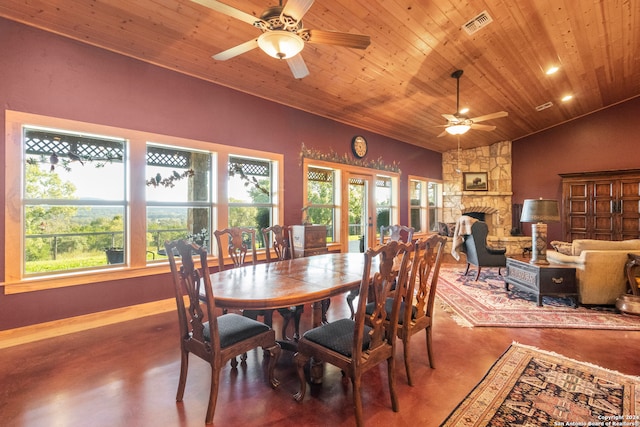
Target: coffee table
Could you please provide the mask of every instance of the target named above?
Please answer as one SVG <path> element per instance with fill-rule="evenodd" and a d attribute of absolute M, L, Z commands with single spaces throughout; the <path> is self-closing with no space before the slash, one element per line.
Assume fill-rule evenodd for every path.
<path fill-rule="evenodd" d="M 542 296 L 562 296 L 571 298 L 574 307 L 578 306 L 578 293 L 575 275 L 575 268 L 559 264 L 531 264 L 528 258 L 524 258 L 508 257 L 506 261 L 505 289 L 509 291 L 509 285 L 524 291 L 532 293 L 537 297 L 537 305 L 542 307 Z"/>

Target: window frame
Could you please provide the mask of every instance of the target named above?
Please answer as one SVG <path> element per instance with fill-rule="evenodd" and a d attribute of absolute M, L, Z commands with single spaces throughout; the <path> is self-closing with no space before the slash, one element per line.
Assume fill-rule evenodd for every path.
<path fill-rule="evenodd" d="M 419 233 L 428 233 L 437 232 L 437 222 L 442 219 L 443 211 L 443 182 L 440 180 L 412 175 L 408 175 L 407 182 L 408 196 L 407 198 L 409 222 L 411 226 L 411 218 L 412 210 L 418 209 L 420 213 L 420 231 L 416 230 Z M 420 205 L 418 206 L 411 204 L 412 189 L 411 186 L 413 181 L 417 181 L 421 183 L 421 190 Z M 434 184 L 438 186 L 435 206 L 429 206 L 429 184 Z M 435 223 L 431 225 L 430 216 L 430 210 L 435 210 L 436 214 Z"/>
<path fill-rule="evenodd" d="M 318 162 L 305 162 L 303 173 L 303 209 L 301 223 L 304 223 L 308 217 L 306 211 L 311 208 L 324 209 L 332 209 L 333 224 L 331 240 L 330 244 L 340 243 L 340 234 L 341 228 L 340 213 L 341 211 L 340 200 L 342 200 L 341 191 L 342 171 L 326 164 L 321 164 Z M 309 168 L 327 170 L 332 172 L 333 204 L 309 204 L 308 184 Z"/>
<path fill-rule="evenodd" d="M 274 165 L 274 175 L 276 182 L 272 190 L 273 202 L 276 208 L 271 222 L 282 224 L 283 218 L 284 155 L 270 152 L 135 130 L 15 111 L 5 110 L 5 190 L 4 289 L 6 294 L 34 291 L 167 273 L 169 269 L 168 262 L 148 263 L 146 253 L 146 234 L 147 230 L 146 211 L 146 168 L 139 165 L 146 165 L 147 144 L 151 143 L 205 151 L 213 153 L 212 173 L 217 173 L 213 178 L 211 203 L 213 228 L 226 228 L 228 207 L 227 198 L 228 175 L 227 166 L 229 156 L 251 157 L 271 160 Z M 100 267 L 94 269 L 53 274 L 42 276 L 24 277 L 24 241 L 23 188 L 24 160 L 22 134 L 25 125 L 112 136 L 125 139 L 128 161 L 126 165 L 127 209 L 128 223 L 125 232 L 128 238 L 129 257 L 125 264 Z"/>

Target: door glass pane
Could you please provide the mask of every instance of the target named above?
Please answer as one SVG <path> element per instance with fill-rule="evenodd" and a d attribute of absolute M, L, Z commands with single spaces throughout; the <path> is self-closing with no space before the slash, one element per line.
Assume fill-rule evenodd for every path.
<path fill-rule="evenodd" d="M 367 181 L 359 178 L 351 178 L 349 181 L 349 192 L 348 237 L 348 252 L 363 252 L 368 245 L 366 240 L 367 210 Z"/>
<path fill-rule="evenodd" d="M 410 210 L 410 225 L 417 232 L 421 231 L 422 220 L 421 215 L 421 207 L 423 203 L 422 198 L 422 190 L 423 186 L 421 181 L 417 180 L 411 180 L 409 184 Z"/>
<path fill-rule="evenodd" d="M 392 182 L 390 178 L 386 177 L 376 176 L 376 190 L 375 194 L 376 200 L 376 223 L 377 227 L 376 234 L 379 238 L 379 230 L 381 226 L 389 226 L 391 219 L 392 191 Z"/>

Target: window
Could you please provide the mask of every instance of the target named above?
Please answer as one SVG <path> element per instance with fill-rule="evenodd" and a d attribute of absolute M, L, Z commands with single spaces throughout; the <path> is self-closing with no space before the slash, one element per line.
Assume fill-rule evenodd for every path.
<path fill-rule="evenodd" d="M 423 178 L 409 177 L 410 222 L 411 226 L 417 231 L 427 232 L 430 231 L 438 231 L 438 222 L 442 222 L 442 184 L 437 182 L 430 181 Z"/>
<path fill-rule="evenodd" d="M 376 235 L 379 239 L 379 231 L 381 226 L 388 226 L 392 223 L 398 223 L 397 214 L 395 211 L 395 207 L 393 204 L 392 179 L 389 177 L 377 175 L 376 180 L 375 198 L 376 206 Z"/>
<path fill-rule="evenodd" d="M 105 281 L 104 269 L 109 269 L 109 279 L 166 273 L 167 266 L 163 248 L 165 240 L 188 236 L 211 249 L 211 230 L 225 228 L 231 225 L 244 225 L 258 228 L 282 222 L 282 163 L 283 155 L 126 129 L 79 122 L 6 110 L 5 172 L 5 293 L 13 293 Z"/>
<path fill-rule="evenodd" d="M 60 130 L 25 126 L 23 130 L 24 168 L 23 202 L 24 246 L 24 275 L 65 271 L 103 266 L 108 263 L 121 264 L 126 257 L 126 243 L 125 226 L 127 219 L 125 184 L 125 140 L 113 137 L 83 134 Z"/>
<path fill-rule="evenodd" d="M 357 250 L 363 244 L 373 243 L 379 233 L 379 226 L 386 223 L 399 221 L 398 196 L 398 188 L 399 174 L 385 171 L 383 175 L 377 170 L 351 165 L 304 158 L 303 162 L 305 174 L 305 204 L 302 217 L 307 223 L 327 225 L 327 243 L 339 243 L 342 251 Z M 376 221 L 383 222 L 371 228 Z M 363 238 L 359 243 L 353 240 Z"/>
<path fill-rule="evenodd" d="M 212 154 L 208 152 L 178 148 L 149 143 L 147 147 L 146 164 L 147 236 L 147 254 L 151 254 L 151 259 L 164 259 L 166 255 L 163 247 L 165 240 L 190 237 L 198 244 L 206 246 L 210 250 L 210 232 L 212 223 L 211 184 Z"/>
<path fill-rule="evenodd" d="M 336 215 L 337 209 L 336 202 L 337 188 L 336 184 L 337 170 L 313 166 L 309 166 L 307 170 L 307 202 L 306 207 L 305 222 L 327 226 L 327 242 L 332 242 L 336 241 L 335 235 L 337 218 Z"/>
<path fill-rule="evenodd" d="M 273 225 L 274 210 L 275 208 L 272 195 L 273 163 L 264 159 L 256 159 L 230 156 L 228 163 L 228 227 L 247 227 L 256 229 L 256 245 L 263 248 L 261 229 Z"/>

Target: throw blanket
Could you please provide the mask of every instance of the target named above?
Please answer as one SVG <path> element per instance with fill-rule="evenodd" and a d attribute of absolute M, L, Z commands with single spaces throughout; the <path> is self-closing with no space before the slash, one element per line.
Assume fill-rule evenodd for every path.
<path fill-rule="evenodd" d="M 464 215 L 457 219 L 454 233 L 451 254 L 456 260 L 460 259 L 459 251 L 462 247 L 464 243 L 464 236 L 471 234 L 471 226 L 478 220 L 474 218 L 469 216 Z"/>

